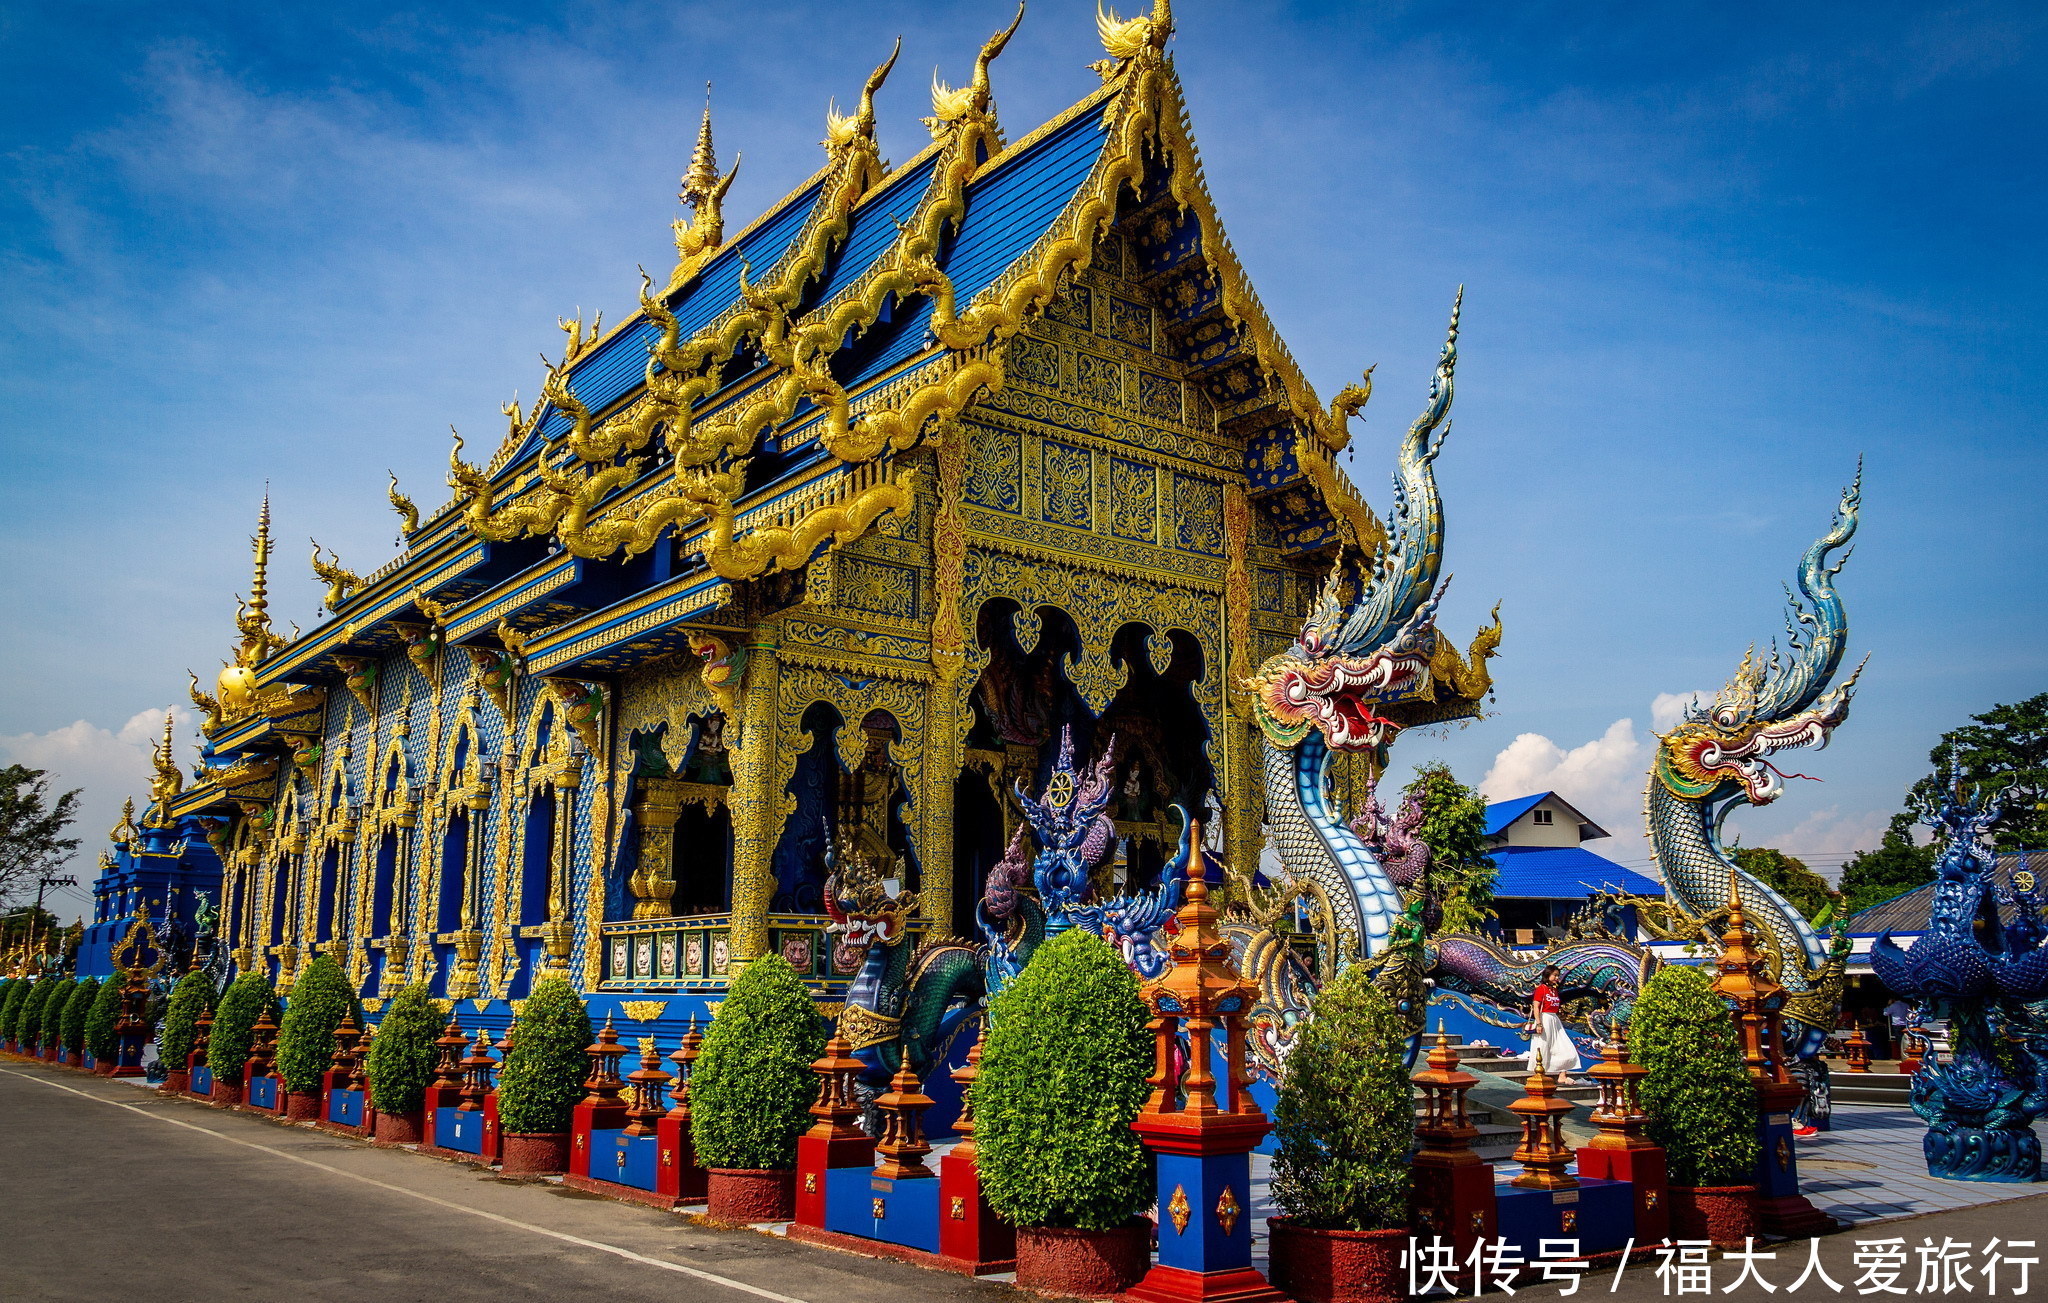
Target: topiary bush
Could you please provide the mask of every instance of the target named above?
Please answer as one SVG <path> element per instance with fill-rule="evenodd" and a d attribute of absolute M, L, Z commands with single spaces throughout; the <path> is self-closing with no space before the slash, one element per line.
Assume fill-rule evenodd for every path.
<path fill-rule="evenodd" d="M 21 1013 L 34 984 L 24 979 L 16 979 L 10 982 L 4 1003 L 0 1003 L 0 1040 L 13 1041 L 17 1039 Z"/>
<path fill-rule="evenodd" d="M 725 1002 L 717 1009 L 691 1076 L 692 1132 L 699 1158 L 706 1167 L 730 1169 L 786 1169 L 794 1166 L 797 1139 L 811 1121 L 807 1111 L 816 1094 L 816 1079 L 809 1068 L 823 1050 L 827 1034 L 813 997 L 792 966 L 777 954 L 756 957 L 732 980 Z M 526 1022 L 521 1020 L 520 1040 L 526 1036 Z"/>
<path fill-rule="evenodd" d="M 1673 1186 L 1724 1186 L 1750 1184 L 1758 1155 L 1756 1094 L 1742 1061 L 1739 1040 L 1728 1006 L 1713 992 L 1711 978 L 1700 968 L 1666 964 L 1645 985 L 1629 1022 L 1629 1042 L 1635 1060 L 1648 1070 L 1640 1086 L 1640 1102 L 1649 1119 L 1647 1134 L 1666 1151 L 1670 1182 Z"/>
<path fill-rule="evenodd" d="M 210 975 L 201 969 L 194 968 L 182 976 L 172 990 L 159 1036 L 159 1056 L 169 1071 L 183 1070 L 195 1044 L 197 1020 L 202 1013 L 215 1007 L 217 992 Z"/>
<path fill-rule="evenodd" d="M 520 1012 L 516 1036 L 496 1079 L 501 1134 L 554 1134 L 569 1131 L 572 1109 L 582 1093 L 581 1084 L 588 1076 L 588 1060 L 584 1051 L 595 1035 L 585 1004 L 565 979 L 549 977 L 536 983 Z"/>
<path fill-rule="evenodd" d="M 381 1114 L 407 1114 L 422 1108 L 425 1090 L 430 1081 L 437 1051 L 434 1043 L 444 1025 L 427 983 L 412 983 L 403 988 L 387 1007 L 372 1042 L 366 1067 L 371 1103 Z"/>
<path fill-rule="evenodd" d="M 318 1089 L 323 1075 L 332 1064 L 335 1049 L 334 1032 L 346 1016 L 355 1016 L 360 1026 L 362 1012 L 351 983 L 332 956 L 322 953 L 294 983 L 280 1027 L 277 1071 L 287 1091 L 312 1092 Z"/>
<path fill-rule="evenodd" d="M 1075 929 L 1042 946 L 992 1006 L 980 1071 L 972 1090 L 980 1185 L 997 1213 L 1014 1225 L 1106 1231 L 1121 1227 L 1154 1199 L 1146 1154 L 1131 1127 L 1147 1096 L 1153 1053 L 1136 979 L 1118 954 L 1092 933 Z"/>
<path fill-rule="evenodd" d="M 85 1050 L 85 1025 L 90 1009 L 95 1001 L 101 984 L 99 979 L 88 977 L 78 982 L 66 1003 L 61 1022 L 61 1043 L 67 1052 L 81 1053 Z"/>
<path fill-rule="evenodd" d="M 24 1007 L 20 1036 L 25 1048 L 33 1051 L 45 1041 L 45 1014 L 54 1002 L 61 1012 L 61 999 L 68 995 L 69 984 L 67 979 L 45 977 L 37 982 Z"/>
<path fill-rule="evenodd" d="M 1355 963 L 1316 999 L 1311 1017 L 1298 1034 L 1277 1093 L 1275 1121 L 1280 1147 L 1273 1166 L 1272 1197 L 1295 1223 L 1307 1229 L 1369 1231 L 1406 1226 L 1411 1183 L 1409 1157 L 1415 1135 L 1413 1089 L 1407 1073 L 1405 1048 L 1408 1029 L 1392 1003 L 1372 983 L 1369 967 Z"/>
<path fill-rule="evenodd" d="M 255 1027 L 266 1010 L 276 1014 L 278 1001 L 270 979 L 264 973 L 244 973 L 230 983 L 222 997 L 210 1033 L 208 1059 L 215 1081 L 225 1083 L 241 1082 L 253 1042 Z"/>
<path fill-rule="evenodd" d="M 111 1061 L 118 1055 L 118 1039 L 115 1029 L 119 1018 L 124 977 L 118 972 L 103 980 L 86 1015 L 84 1026 L 86 1053 L 100 1061 Z"/>

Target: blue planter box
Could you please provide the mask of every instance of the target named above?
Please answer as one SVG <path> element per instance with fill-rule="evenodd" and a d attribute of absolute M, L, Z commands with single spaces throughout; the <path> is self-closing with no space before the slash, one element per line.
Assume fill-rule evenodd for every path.
<path fill-rule="evenodd" d="M 940 1252 L 940 1181 L 934 1177 L 899 1181 L 877 1177 L 869 1167 L 827 1169 L 825 1226 L 827 1230 L 915 1248 L 932 1253 Z"/>
<path fill-rule="evenodd" d="M 189 1092 L 195 1095 L 211 1096 L 213 1083 L 210 1068 L 202 1064 L 191 1069 L 188 1084 Z"/>
<path fill-rule="evenodd" d="M 363 1126 L 366 1112 L 365 1092 L 356 1090 L 332 1089 L 329 1093 L 327 1119 L 335 1123 L 358 1127 Z"/>
<path fill-rule="evenodd" d="M 1633 1188 L 1629 1182 L 1583 1177 L 1579 1188 L 1567 1190 L 1522 1189 L 1505 1186 L 1497 1188 L 1497 1233 L 1504 1242 L 1522 1247 L 1526 1257 L 1534 1259 L 1541 1239 L 1577 1239 L 1581 1255 L 1619 1250 L 1633 1234 L 1634 1216 Z"/>
<path fill-rule="evenodd" d="M 655 1191 L 660 1141 L 654 1136 L 630 1137 L 615 1129 L 592 1131 L 590 1140 L 591 1150 L 590 1175 L 594 1179 L 651 1191 Z M 477 1119 L 480 1128 L 482 1114 L 472 1114 Z"/>
<path fill-rule="evenodd" d="M 248 1084 L 246 1102 L 249 1106 L 275 1110 L 278 1106 L 279 1079 L 275 1077 L 257 1077 L 251 1079 Z"/>
<path fill-rule="evenodd" d="M 485 1113 L 478 1111 L 464 1111 L 450 1106 L 435 1109 L 434 1144 L 438 1147 L 478 1155 L 482 1154 Z"/>

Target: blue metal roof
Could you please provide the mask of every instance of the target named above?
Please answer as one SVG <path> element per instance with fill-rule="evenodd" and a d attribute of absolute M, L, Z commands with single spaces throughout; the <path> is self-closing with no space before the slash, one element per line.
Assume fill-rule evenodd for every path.
<path fill-rule="evenodd" d="M 825 304 L 859 280 L 893 245 L 898 233 L 896 222 L 908 222 L 930 186 L 932 166 L 906 167 L 858 205 L 850 216 L 847 235 L 834 257 L 829 273 L 810 301 Z"/>
<path fill-rule="evenodd" d="M 1497 868 L 1493 891 L 1495 897 L 1581 900 L 1596 891 L 1609 890 L 1648 895 L 1663 895 L 1662 884 L 1578 847 L 1545 848 L 1531 847 L 1505 847 L 1489 852 Z"/>
<path fill-rule="evenodd" d="M 1546 791 L 1527 796 L 1490 804 L 1486 808 L 1486 823 L 1485 832 L 1487 836 L 1499 836 L 1519 817 L 1552 794 Z"/>

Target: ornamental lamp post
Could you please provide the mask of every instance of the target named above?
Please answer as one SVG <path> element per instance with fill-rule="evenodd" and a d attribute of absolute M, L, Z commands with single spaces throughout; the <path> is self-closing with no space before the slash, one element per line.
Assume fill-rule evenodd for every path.
<path fill-rule="evenodd" d="M 1244 1023 L 1257 991 L 1230 963 L 1230 947 L 1219 926 L 1219 912 L 1208 902 L 1210 857 L 1202 845 L 1202 824 L 1191 819 L 1182 841 L 1187 886 L 1169 947 L 1174 966 L 1141 989 L 1156 1042 L 1151 1094 L 1132 1126 L 1157 1159 L 1158 1206 L 1168 1221 L 1159 1228 L 1159 1261 L 1124 1297 L 1149 1303 L 1227 1300 L 1231 1303 L 1282 1303 L 1287 1298 L 1251 1265 L 1250 1152 L 1271 1131 L 1269 1122 L 1250 1094 Z M 1221 1077 L 1212 1068 L 1218 1027 L 1224 1032 Z M 1178 1062 L 1182 1026 L 1188 1035 L 1185 1062 Z"/>

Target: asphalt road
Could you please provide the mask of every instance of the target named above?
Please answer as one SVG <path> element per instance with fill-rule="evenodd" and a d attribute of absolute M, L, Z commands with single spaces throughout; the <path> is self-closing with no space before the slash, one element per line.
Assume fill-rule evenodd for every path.
<path fill-rule="evenodd" d="M 157 1095 L 132 1086 L 10 1059 L 0 1066 L 0 1297 L 11 1301 L 140 1298 L 154 1303 L 251 1298 L 279 1301 L 498 1303 L 529 1299 L 566 1303 L 902 1303 L 906 1300 L 1014 1300 L 1024 1297 L 1005 1285 L 826 1251 L 747 1231 L 708 1231 L 669 1215 L 541 1183 L 507 1181 L 475 1169 Z"/>
<path fill-rule="evenodd" d="M 662 1213 L 540 1183 L 509 1181 L 469 1168 L 157 1095 L 132 1086 L 10 1059 L 0 1063 L 0 1299 L 28 1301 L 138 1297 L 157 1303 L 252 1297 L 271 1301 L 486 1303 L 545 1298 L 552 1303 L 966 1303 L 1013 1303 L 1026 1297 L 1006 1285 L 845 1255 L 750 1232 L 705 1230 Z M 1768 1292 L 1736 1262 L 1714 1254 L 1709 1278 L 1658 1271 L 1659 1254 L 1639 1251 L 1618 1278 L 1612 1263 L 1583 1276 L 1578 1296 L 1644 1301 L 1696 1293 L 1742 1301 L 1835 1295 L 1881 1303 L 1896 1295 L 2015 1296 L 2021 1275 L 2014 1259 L 2048 1257 L 2048 1194 L 1844 1231 L 1818 1240 L 1821 1269 L 1839 1288 L 1812 1277 L 1792 1289 L 1810 1261 L 1810 1241 L 1758 1247 L 1776 1257 L 1753 1264 Z M 2048 1275 L 2038 1262 L 2027 1267 L 2027 1297 L 2048 1296 Z M 1560 1285 L 1522 1285 L 1520 1297 L 1549 1298 L 1567 1291 Z M 1995 1282 L 1985 1278 L 1989 1249 L 2000 1255 Z M 1472 1292 L 1469 1266 L 1455 1278 L 1461 1295 Z"/>

